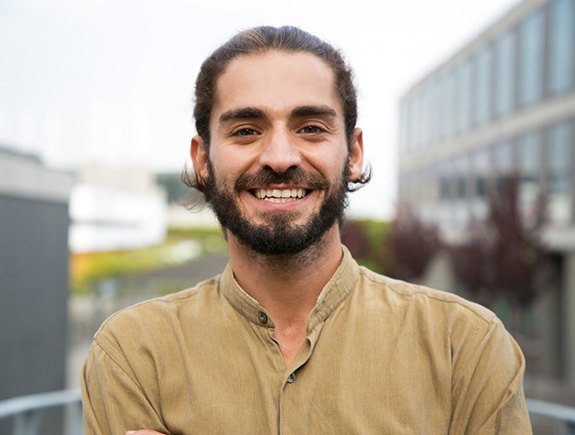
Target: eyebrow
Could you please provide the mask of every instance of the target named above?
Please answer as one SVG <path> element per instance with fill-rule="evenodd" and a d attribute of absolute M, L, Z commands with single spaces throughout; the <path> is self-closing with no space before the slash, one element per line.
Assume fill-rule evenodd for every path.
<path fill-rule="evenodd" d="M 315 106 L 311 105 L 309 106 L 303 106 L 295 108 L 292 112 L 292 116 L 297 117 L 308 117 L 312 116 L 327 117 L 336 117 L 337 115 L 336 111 L 332 108 L 328 106 Z"/>
<path fill-rule="evenodd" d="M 265 117 L 264 111 L 260 109 L 253 107 L 242 107 L 244 108 L 233 109 L 228 111 L 221 114 L 219 118 L 219 122 L 223 123 L 227 122 L 231 120 L 250 119 L 260 119 Z"/>
<path fill-rule="evenodd" d="M 243 107 L 241 108 L 233 109 L 225 112 L 220 115 L 219 120 L 220 123 L 225 123 L 232 120 L 257 119 L 262 119 L 266 117 L 264 110 L 254 107 Z M 337 115 L 336 111 L 328 106 L 305 105 L 307 106 L 296 107 L 291 113 L 291 117 L 301 118 L 313 116 L 326 117 L 331 117 L 335 118 Z"/>

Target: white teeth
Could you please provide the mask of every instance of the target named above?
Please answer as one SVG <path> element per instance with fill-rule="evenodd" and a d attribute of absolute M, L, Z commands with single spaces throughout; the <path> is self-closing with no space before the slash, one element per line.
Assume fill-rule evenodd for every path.
<path fill-rule="evenodd" d="M 255 196 L 259 199 L 264 199 L 273 202 L 285 202 L 285 200 L 300 198 L 304 197 L 305 193 L 304 189 L 256 189 L 255 192 Z"/>

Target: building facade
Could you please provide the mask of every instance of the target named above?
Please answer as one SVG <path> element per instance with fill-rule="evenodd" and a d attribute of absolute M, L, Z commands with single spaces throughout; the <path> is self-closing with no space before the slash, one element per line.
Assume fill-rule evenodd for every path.
<path fill-rule="evenodd" d="M 399 200 L 413 207 L 424 220 L 437 223 L 445 237 L 457 238 L 470 220 L 486 218 L 488 193 L 510 177 L 517 177 L 521 210 L 528 216 L 537 208 L 539 194 L 545 193 L 548 205 L 548 224 L 544 233 L 545 244 L 558 258 L 560 278 L 558 288 L 540 302 L 540 335 L 550 348 L 546 371 L 575 385 L 575 5 L 575 0 L 525 0 L 509 11 L 440 65 L 406 91 L 399 103 Z M 552 324 L 544 325 L 550 317 L 555 319 Z"/>
<path fill-rule="evenodd" d="M 0 400 L 28 394 L 32 394 L 64 389 L 66 385 L 66 364 L 69 284 L 68 276 L 68 199 L 73 180 L 71 174 L 46 168 L 39 158 L 4 149 L 0 145 Z M 42 422 L 42 434 L 62 434 L 62 429 L 59 411 L 47 413 Z M 0 433 L 11 433 L 11 420 L 0 421 Z"/>

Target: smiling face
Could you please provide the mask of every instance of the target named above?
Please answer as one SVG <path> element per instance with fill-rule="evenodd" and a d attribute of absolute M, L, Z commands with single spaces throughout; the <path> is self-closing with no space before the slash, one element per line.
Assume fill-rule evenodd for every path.
<path fill-rule="evenodd" d="M 347 143 L 342 107 L 336 93 L 333 72 L 321 59 L 306 53 L 270 51 L 265 53 L 240 56 L 231 62 L 217 81 L 217 97 L 210 121 L 211 144 L 208 149 L 197 135 L 192 142 L 192 158 L 196 173 L 207 180 L 206 196 L 224 228 L 241 243 L 257 252 L 265 254 L 294 254 L 317 242 L 326 231 L 335 226 L 342 215 L 346 200 L 346 182 L 360 176 L 362 163 L 361 131 L 356 130 L 351 145 Z"/>

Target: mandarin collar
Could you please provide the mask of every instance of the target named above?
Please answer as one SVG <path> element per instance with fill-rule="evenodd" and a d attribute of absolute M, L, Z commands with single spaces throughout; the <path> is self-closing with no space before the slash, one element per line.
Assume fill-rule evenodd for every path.
<path fill-rule="evenodd" d="M 342 245 L 343 254 L 341 262 L 335 272 L 322 290 L 310 315 L 308 323 L 308 333 L 314 329 L 316 325 L 324 321 L 334 310 L 353 290 L 359 278 L 359 267 L 346 247 Z M 270 328 L 274 327 L 273 321 L 267 311 L 253 298 L 244 291 L 235 279 L 230 261 L 221 275 L 220 284 L 220 290 L 235 309 L 249 321 L 258 325 Z"/>

